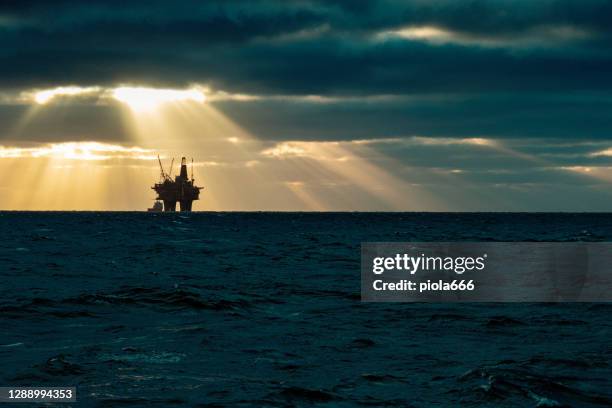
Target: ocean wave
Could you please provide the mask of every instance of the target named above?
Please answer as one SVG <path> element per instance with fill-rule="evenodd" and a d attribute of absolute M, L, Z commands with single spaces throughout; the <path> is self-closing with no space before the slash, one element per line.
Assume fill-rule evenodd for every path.
<path fill-rule="evenodd" d="M 504 361 L 492 366 L 486 366 L 471 370 L 461 376 L 459 380 L 465 386 L 451 391 L 471 403 L 498 402 L 500 406 L 512 406 L 516 404 L 522 407 L 533 402 L 539 407 L 597 407 L 612 406 L 612 395 L 586 388 L 580 376 L 568 376 L 556 375 L 546 370 L 541 370 L 542 366 L 559 369 L 561 366 L 573 370 L 585 368 L 584 361 L 543 357 L 538 357 L 521 362 Z"/>
<path fill-rule="evenodd" d="M 0 323 L 2 330 L 0 377 L 3 385 L 77 385 L 78 406 L 303 407 L 316 406 L 465 407 L 612 407 L 612 325 L 609 318 L 612 304 L 507 304 L 363 303 L 360 297 L 360 243 L 372 241 L 612 241 L 612 214 L 461 214 L 395 213 L 391 214 L 193 213 L 184 218 L 179 214 L 103 213 L 0 213 L 0 273 L 3 279 L 0 300 Z"/>

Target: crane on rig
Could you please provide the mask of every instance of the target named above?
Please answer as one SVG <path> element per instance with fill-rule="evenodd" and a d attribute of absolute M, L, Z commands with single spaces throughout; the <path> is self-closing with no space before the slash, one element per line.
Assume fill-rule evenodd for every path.
<path fill-rule="evenodd" d="M 164 168 L 159 155 L 157 156 L 160 169 L 160 181 L 162 182 L 166 180 L 170 180 L 171 182 L 171 175 L 165 172 Z M 173 161 L 175 159 L 172 159 L 172 163 L 171 164 L 170 169 L 172 169 Z"/>

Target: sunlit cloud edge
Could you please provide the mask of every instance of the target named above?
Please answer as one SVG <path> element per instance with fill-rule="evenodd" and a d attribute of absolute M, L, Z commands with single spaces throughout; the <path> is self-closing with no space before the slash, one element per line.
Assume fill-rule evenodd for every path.
<path fill-rule="evenodd" d="M 89 141 L 91 142 L 73 142 L 51 143 L 28 147 L 4 146 L 0 145 L 0 159 L 29 158 L 35 159 L 40 158 L 92 161 L 101 161 L 113 159 L 120 159 L 143 160 L 148 161 L 157 159 L 157 155 L 152 150 L 134 146 L 128 147 L 120 145 L 97 142 Z"/>

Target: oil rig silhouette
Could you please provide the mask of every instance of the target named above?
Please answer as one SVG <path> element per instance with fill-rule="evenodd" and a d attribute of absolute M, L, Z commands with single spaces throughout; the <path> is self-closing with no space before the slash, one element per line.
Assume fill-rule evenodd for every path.
<path fill-rule="evenodd" d="M 176 211 L 176 203 L 178 202 L 180 206 L 180 211 L 192 211 L 192 202 L 199 199 L 200 190 L 204 187 L 198 187 L 194 185 L 193 168 L 193 158 L 191 164 L 191 178 L 188 177 L 186 158 L 182 157 L 181 161 L 180 174 L 172 180 L 172 170 L 174 159 L 172 161 L 169 174 L 165 172 L 161 161 L 158 155 L 158 160 L 160 168 L 161 176 L 160 182 L 151 187 L 157 194 L 156 201 L 152 208 L 147 209 L 150 213 L 159 211 L 172 212 Z"/>

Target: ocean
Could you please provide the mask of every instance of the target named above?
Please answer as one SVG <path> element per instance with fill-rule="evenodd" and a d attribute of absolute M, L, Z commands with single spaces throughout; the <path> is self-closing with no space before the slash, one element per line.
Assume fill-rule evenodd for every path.
<path fill-rule="evenodd" d="M 361 303 L 360 298 L 360 242 L 407 241 L 612 241 L 612 214 L 400 213 L 242 213 L 0 212 L 1 333 L 0 344 L 0 386 L 77 386 L 77 403 L 56 406 L 134 407 L 298 407 L 303 406 L 344 407 L 612 407 L 612 305 L 602 303 L 555 304 L 449 303 Z"/>

